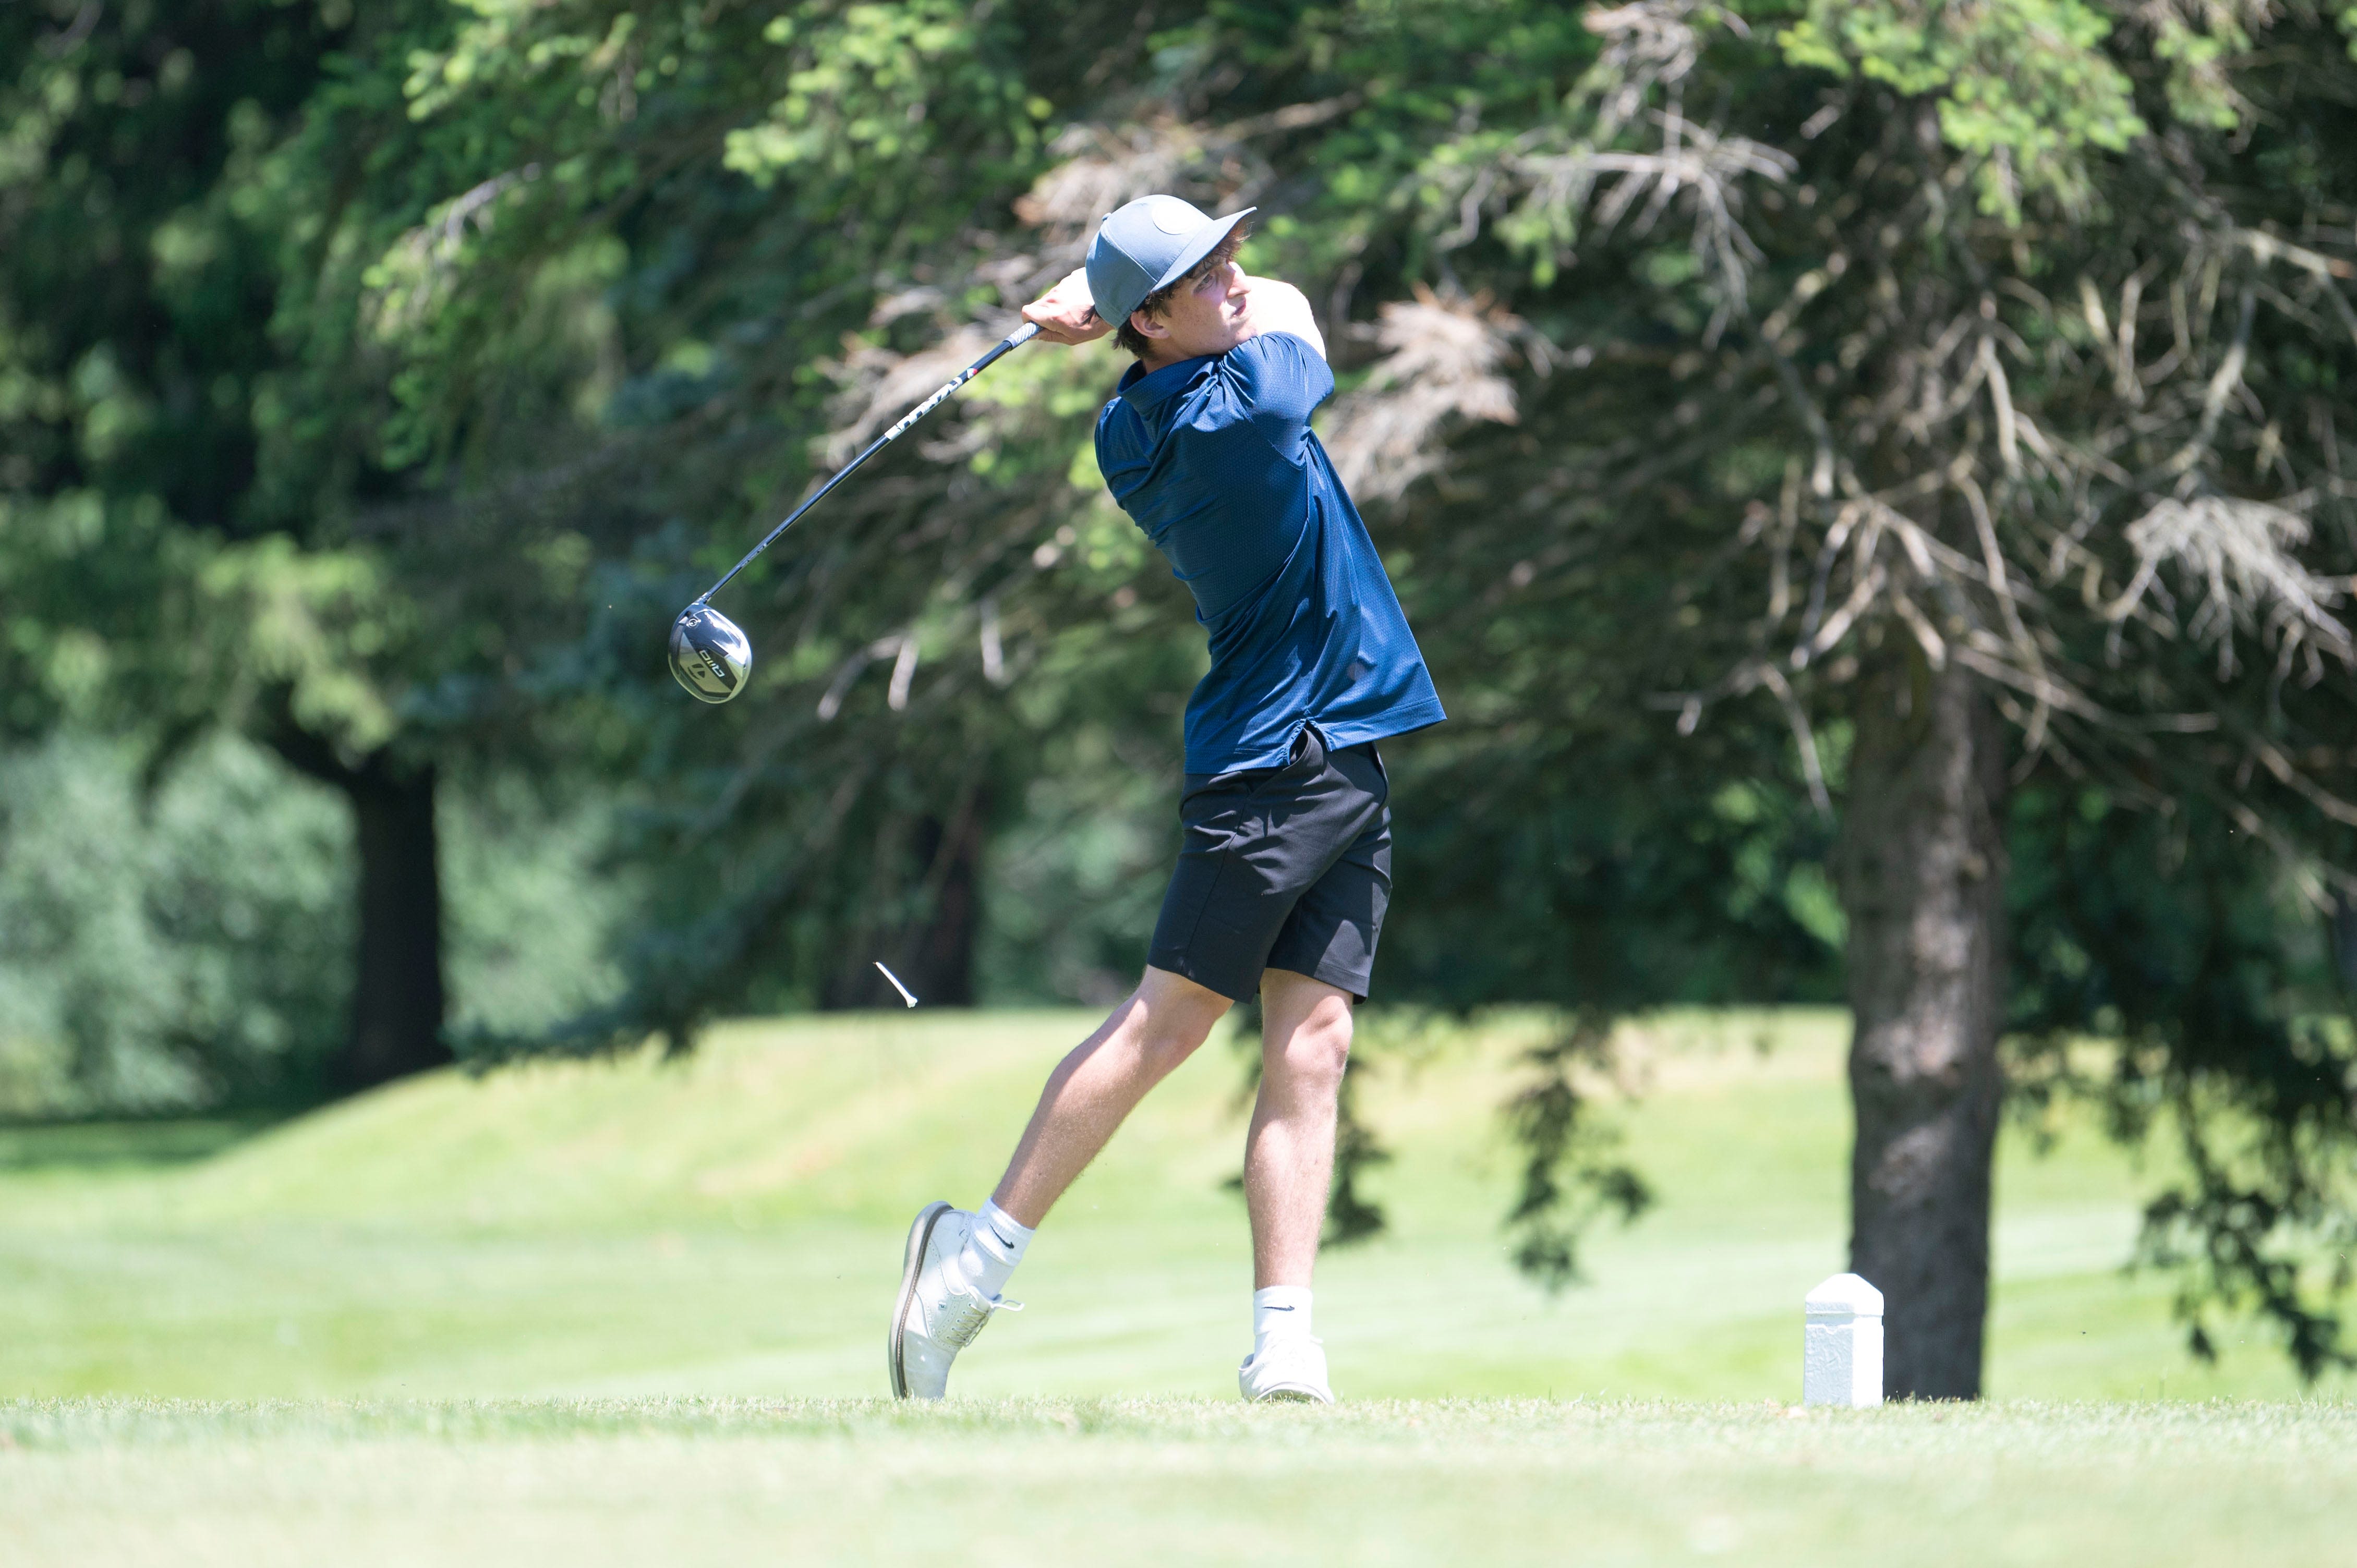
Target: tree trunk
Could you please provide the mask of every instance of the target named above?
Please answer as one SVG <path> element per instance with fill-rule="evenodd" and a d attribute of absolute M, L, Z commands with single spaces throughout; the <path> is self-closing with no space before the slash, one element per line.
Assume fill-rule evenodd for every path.
<path fill-rule="evenodd" d="M 267 734 L 273 746 L 291 767 L 341 791 L 352 805 L 359 862 L 357 964 L 347 1041 L 327 1072 L 330 1089 L 351 1093 L 454 1060 L 443 1036 L 446 1004 L 442 961 L 443 934 L 436 819 L 436 775 L 432 766 L 405 767 L 382 749 L 352 765 L 327 743 L 284 719 Z"/>
<path fill-rule="evenodd" d="M 974 1002 L 974 961 L 981 918 L 980 871 L 986 826 L 985 802 L 978 794 L 963 802 L 957 815 L 947 822 L 930 814 L 912 824 L 906 864 L 910 873 L 930 887 L 921 915 L 899 929 L 875 932 L 870 951 L 846 953 L 844 963 L 823 986 L 818 1004 L 823 1010 L 903 1006 L 902 1000 L 873 966 L 881 958 L 925 1005 L 971 1006 Z"/>
<path fill-rule="evenodd" d="M 2007 862 L 1997 811 L 2005 782 L 1997 723 L 1972 675 L 1953 663 L 1934 672 L 1916 649 L 1890 641 L 1874 657 L 1862 681 L 1836 865 L 1848 927 L 1847 970 L 1855 1033 L 1848 1068 L 1857 1125 L 1852 1168 L 1852 1267 L 1887 1296 L 1886 1388 L 1894 1397 L 1978 1398 L 1987 1298 L 1992 1158 L 2001 1087 L 1996 1055 L 2006 961 L 2002 900 Z"/>
<path fill-rule="evenodd" d="M 970 1006 L 974 1003 L 974 959 L 981 916 L 979 877 L 984 825 L 978 802 L 969 802 L 961 816 L 946 827 L 936 819 L 928 819 L 920 836 L 919 855 L 932 866 L 937 886 L 929 918 L 910 937 L 909 962 L 931 992 L 925 1000 L 945 1005 Z"/>
<path fill-rule="evenodd" d="M 2353 996 L 2357 996 L 2357 901 L 2345 892 L 2336 892 L 2327 930 L 2335 972 L 2342 987 Z"/>
<path fill-rule="evenodd" d="M 450 1062 L 454 1058 L 442 1035 L 446 1001 L 442 967 L 442 929 L 436 818 L 436 778 L 432 768 L 399 771 L 379 753 L 352 773 L 348 790 L 355 811 L 360 864 L 359 946 L 350 1036 L 334 1073 L 337 1088 L 356 1091 Z"/>

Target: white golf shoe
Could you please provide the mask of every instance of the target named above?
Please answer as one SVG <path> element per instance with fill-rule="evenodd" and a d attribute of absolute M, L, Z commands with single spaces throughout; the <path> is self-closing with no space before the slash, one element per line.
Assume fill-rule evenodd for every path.
<path fill-rule="evenodd" d="M 985 1300 L 952 1267 L 971 1231 L 975 1217 L 937 1200 L 920 1210 L 912 1224 L 906 1246 L 903 1277 L 889 1335 L 888 1355 L 891 1388 L 894 1397 L 938 1400 L 944 1396 L 950 1366 L 959 1351 L 969 1346 L 996 1311 L 1021 1311 L 1021 1304 L 1000 1297 Z"/>
<path fill-rule="evenodd" d="M 1336 1402 L 1328 1380 L 1327 1362 L 1320 1339 L 1297 1335 L 1273 1338 L 1255 1350 L 1239 1368 L 1239 1384 L 1243 1398 L 1251 1402 L 1302 1402 L 1329 1404 Z"/>

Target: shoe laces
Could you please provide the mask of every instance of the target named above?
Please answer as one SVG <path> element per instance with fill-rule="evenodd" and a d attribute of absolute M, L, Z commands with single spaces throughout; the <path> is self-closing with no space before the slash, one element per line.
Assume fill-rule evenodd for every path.
<path fill-rule="evenodd" d="M 995 1314 L 1000 1311 L 1021 1312 L 1024 1304 L 1002 1297 L 985 1298 L 967 1285 L 953 1286 L 930 1335 L 938 1343 L 959 1349 L 967 1348 Z"/>

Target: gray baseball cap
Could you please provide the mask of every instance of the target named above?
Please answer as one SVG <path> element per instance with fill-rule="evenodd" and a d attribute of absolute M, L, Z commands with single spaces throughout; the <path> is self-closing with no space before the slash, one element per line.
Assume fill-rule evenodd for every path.
<path fill-rule="evenodd" d="M 1087 279 L 1099 317 L 1117 328 L 1148 295 L 1178 280 L 1215 249 L 1254 208 L 1214 219 L 1183 199 L 1165 195 L 1150 195 L 1127 203 L 1104 220 L 1089 249 L 1085 265 Z"/>

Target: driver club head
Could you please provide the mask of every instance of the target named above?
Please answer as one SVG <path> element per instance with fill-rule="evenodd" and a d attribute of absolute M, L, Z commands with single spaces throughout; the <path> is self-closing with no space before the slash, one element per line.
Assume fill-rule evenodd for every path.
<path fill-rule="evenodd" d="M 753 661 L 749 640 L 737 625 L 708 605 L 698 601 L 681 613 L 671 630 L 669 664 L 679 683 L 698 700 L 711 703 L 726 703 L 741 691 Z"/>

